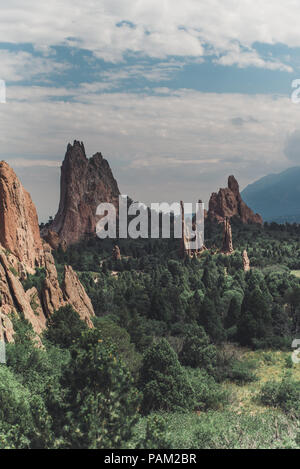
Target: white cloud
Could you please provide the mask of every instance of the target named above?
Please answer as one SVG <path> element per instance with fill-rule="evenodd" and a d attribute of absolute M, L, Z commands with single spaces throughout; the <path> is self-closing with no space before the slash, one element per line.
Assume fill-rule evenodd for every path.
<path fill-rule="evenodd" d="M 57 161 L 42 159 L 28 159 L 20 157 L 21 158 L 10 158 L 9 162 L 12 167 L 17 168 L 22 168 L 43 167 L 47 167 L 51 168 L 60 167 L 61 163 L 61 162 Z"/>
<path fill-rule="evenodd" d="M 38 76 L 44 76 L 54 72 L 59 73 L 67 68 L 67 64 L 58 63 L 51 59 L 40 57 L 35 57 L 30 53 L 23 51 L 16 52 L 0 49 L 0 72 L 1 78 L 7 81 L 17 82 L 23 80 L 31 80 Z"/>
<path fill-rule="evenodd" d="M 123 80 L 143 78 L 153 82 L 167 81 L 171 79 L 174 72 L 181 70 L 190 60 L 186 59 L 181 61 L 177 60 L 170 60 L 166 62 L 160 62 L 155 64 L 155 66 L 146 64 L 140 65 L 134 65 L 122 67 L 122 69 L 115 70 L 111 70 L 100 73 L 100 78 L 106 82 L 110 83 L 112 86 L 116 86 Z"/>
<path fill-rule="evenodd" d="M 277 67 L 272 60 L 261 59 L 252 52 L 246 51 L 256 42 L 271 44 L 282 43 L 291 46 L 300 46 L 300 37 L 299 33 L 300 13 L 297 3 L 293 0 L 263 0 L 212 0 L 208 2 L 204 0 L 187 0 L 183 1 L 165 0 L 107 0 L 51 0 L 51 2 L 39 2 L 35 0 L 10 0 L 9 4 L 5 0 L 0 0 L 0 42 L 31 43 L 40 50 L 45 50 L 47 55 L 50 46 L 61 44 L 70 44 L 91 50 L 95 55 L 109 61 L 120 61 L 126 52 L 139 53 L 153 57 L 164 58 L 171 55 L 181 56 L 202 57 L 204 53 L 203 45 L 207 45 L 217 54 L 225 54 L 229 51 L 230 55 L 220 61 L 247 65 L 264 66 L 268 68 Z M 233 58 L 232 45 L 235 41 L 247 50 L 240 49 L 238 60 Z M 122 21 L 132 22 L 133 27 L 127 23 Z"/>
<path fill-rule="evenodd" d="M 8 87 L 8 103 L 0 106 L 0 158 L 12 163 L 21 174 L 26 176 L 27 189 L 35 194 L 40 172 L 31 169 L 38 164 L 45 165 L 44 170 L 54 170 L 51 181 L 42 181 L 46 192 L 59 194 L 58 164 L 63 159 L 67 143 L 75 139 L 84 141 L 88 156 L 100 150 L 111 164 L 120 186 L 121 191 L 142 202 L 178 200 L 179 194 L 186 200 L 191 201 L 200 197 L 207 201 L 208 194 L 225 183 L 226 175 L 233 173 L 237 176 L 242 186 L 258 177 L 287 167 L 290 163 L 283 153 L 286 137 L 298 127 L 300 108 L 285 97 L 274 98 L 269 95 L 252 95 L 205 93 L 188 90 L 179 90 L 153 96 L 131 93 L 107 93 L 97 94 L 97 87 L 95 83 L 93 89 L 82 87 L 74 102 L 52 101 L 55 94 L 59 97 L 66 95 L 71 91 L 67 89 Z M 56 213 L 56 199 L 36 197 L 35 201 L 41 213 Z M 235 125 L 238 119 L 244 125 Z"/>
<path fill-rule="evenodd" d="M 288 72 L 290 73 L 293 72 L 293 68 L 277 60 L 267 60 L 259 56 L 256 50 L 242 50 L 238 44 L 232 44 L 231 49 L 219 58 L 213 61 L 221 65 L 229 66 L 236 65 L 240 68 L 245 68 L 250 66 L 254 67 L 267 69 L 272 70 L 278 70 Z"/>

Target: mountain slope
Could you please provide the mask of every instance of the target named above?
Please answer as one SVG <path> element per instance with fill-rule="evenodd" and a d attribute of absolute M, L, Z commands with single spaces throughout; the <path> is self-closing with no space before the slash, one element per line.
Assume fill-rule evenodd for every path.
<path fill-rule="evenodd" d="M 281 223 L 286 221 L 291 222 L 300 222 L 300 167 L 292 167 L 278 174 L 271 174 L 266 176 L 247 186 L 241 193 L 244 201 L 256 211 L 260 213 L 265 221 L 275 221 Z"/>

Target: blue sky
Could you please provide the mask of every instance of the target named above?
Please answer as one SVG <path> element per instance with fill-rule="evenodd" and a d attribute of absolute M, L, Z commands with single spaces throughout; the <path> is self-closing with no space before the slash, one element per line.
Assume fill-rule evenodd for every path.
<path fill-rule="evenodd" d="M 109 160 L 122 192 L 146 203 L 179 200 L 193 201 L 201 198 L 207 202 L 209 194 L 225 184 L 229 174 L 235 174 L 242 187 L 260 177 L 296 164 L 300 139 L 300 107 L 291 102 L 292 81 L 300 77 L 300 52 L 299 13 L 292 0 L 283 3 L 276 0 L 213 0 L 209 1 L 189 0 L 175 2 L 170 0 L 67 0 L 46 2 L 12 0 L 9 4 L 0 0 L 0 79 L 5 80 L 7 88 L 7 104 L 0 104 L 0 157 L 12 165 L 35 201 L 42 221 L 55 214 L 59 196 L 59 169 L 68 141 L 83 140 L 89 157 L 98 150 Z"/>

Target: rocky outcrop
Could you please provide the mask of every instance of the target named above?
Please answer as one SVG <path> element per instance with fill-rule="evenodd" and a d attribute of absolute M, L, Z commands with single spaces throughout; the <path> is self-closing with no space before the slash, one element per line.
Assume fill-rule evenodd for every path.
<path fill-rule="evenodd" d="M 50 246 L 46 244 L 44 248 L 45 252 L 45 261 L 46 277 L 43 284 L 42 291 L 42 299 L 43 309 L 45 313 L 46 317 L 48 317 L 61 307 L 65 305 L 65 303 L 61 289 L 59 284 L 57 272 L 54 259 L 52 255 Z"/>
<path fill-rule="evenodd" d="M 64 277 L 63 284 L 62 288 L 65 301 L 73 307 L 75 311 L 77 311 L 81 319 L 86 322 L 87 325 L 92 328 L 93 324 L 90 318 L 95 315 L 93 307 L 90 299 L 86 293 L 84 288 L 79 280 L 78 276 L 74 271 L 71 266 L 65 266 L 64 271 Z"/>
<path fill-rule="evenodd" d="M 208 218 L 215 219 L 220 222 L 224 221 L 226 217 L 230 219 L 231 217 L 236 216 L 244 223 L 248 224 L 252 223 L 261 224 L 263 223 L 262 217 L 258 214 L 255 214 L 244 202 L 241 197 L 238 183 L 234 176 L 229 176 L 228 181 L 228 187 L 226 188 L 220 189 L 218 193 L 212 193 L 209 202 Z"/>
<path fill-rule="evenodd" d="M 96 153 L 92 158 L 87 159 L 84 146 L 82 142 L 74 141 L 74 145 L 68 144 L 67 151 L 61 169 L 61 188 L 59 208 L 52 225 L 50 229 L 57 232 L 61 240 L 65 241 L 66 246 L 77 242 L 86 236 L 95 236 L 97 219 L 96 214 L 96 209 L 99 204 L 105 202 L 109 202 L 114 204 L 117 209 L 118 205 L 118 197 L 120 193 L 115 179 L 108 163 L 103 157 L 101 153 Z"/>
<path fill-rule="evenodd" d="M 90 317 L 94 315 L 92 304 L 72 267 L 65 267 L 64 288 L 60 288 L 56 269 L 50 246 L 42 241 L 40 236 L 36 209 L 30 197 L 21 184 L 14 172 L 7 163 L 1 161 L 0 166 L 0 336 L 7 341 L 13 341 L 13 327 L 10 314 L 21 315 L 30 322 L 37 336 L 36 343 L 41 344 L 39 336 L 46 327 L 47 319 L 53 312 L 66 304 L 71 304 L 81 317 L 92 328 Z M 36 266 L 41 266 L 45 268 L 46 277 L 40 294 L 35 287 L 25 291 L 21 280 L 25 280 L 28 272 L 34 274 Z M 57 233 L 50 233 L 50 237 L 54 245 L 58 237 Z"/>
<path fill-rule="evenodd" d="M 242 254 L 243 266 L 244 271 L 246 272 L 250 270 L 250 261 L 246 250 L 244 250 Z"/>
<path fill-rule="evenodd" d="M 66 248 L 66 244 L 65 241 L 61 240 L 57 232 L 54 231 L 46 228 L 41 231 L 41 234 L 44 241 L 48 244 L 49 244 L 52 249 L 57 250 L 60 246 L 65 252 Z"/>
<path fill-rule="evenodd" d="M 180 251 L 181 257 L 185 258 L 187 256 L 191 257 L 196 256 L 196 257 L 203 253 L 207 249 L 203 242 L 202 234 L 197 227 L 197 219 L 195 214 L 191 221 L 192 228 L 192 232 L 189 231 L 188 224 L 186 224 L 185 217 L 184 208 L 184 204 L 181 200 L 180 204 L 181 214 L 181 231 L 182 234 L 181 239 L 181 244 Z M 202 200 L 199 200 L 198 204 L 202 204 Z M 204 211 L 204 218 L 205 216 L 205 209 Z M 196 245 L 199 248 L 195 248 Z"/>
<path fill-rule="evenodd" d="M 90 328 L 93 326 L 91 319 L 94 313 L 92 304 L 76 274 L 71 267 L 66 266 L 65 271 L 62 290 L 60 287 L 54 260 L 52 255 L 50 246 L 45 245 L 45 265 L 46 277 L 42 289 L 41 299 L 37 289 L 34 287 L 25 291 L 11 260 L 12 255 L 10 254 L 8 259 L 6 252 L 0 247 L 0 337 L 2 337 L 8 342 L 12 342 L 14 333 L 11 318 L 12 313 L 18 315 L 21 313 L 31 324 L 35 333 L 37 334 L 36 343 L 41 344 L 39 337 L 46 327 L 47 318 L 62 306 L 69 304 L 77 311 L 82 320 L 86 322 Z"/>
<path fill-rule="evenodd" d="M 183 201 L 180 201 L 181 215 L 181 236 L 182 234 L 181 241 L 181 247 L 180 249 L 181 253 L 181 257 L 191 256 L 190 242 L 190 238 L 188 230 L 186 226 L 185 219 L 184 205 Z"/>
<path fill-rule="evenodd" d="M 11 343 L 14 342 L 13 336 L 14 334 L 13 325 L 10 316 L 12 312 L 12 308 L 7 305 L 5 305 L 0 308 L 0 341 Z"/>
<path fill-rule="evenodd" d="M 232 236 L 232 232 L 230 222 L 228 218 L 226 217 L 224 221 L 224 222 L 223 243 L 221 252 L 224 254 L 229 255 L 234 251 L 233 249 Z"/>
<path fill-rule="evenodd" d="M 0 243 L 5 249 L 9 251 L 25 266 L 27 270 L 33 272 L 36 266 L 43 266 L 43 252 L 42 243 L 39 231 L 37 212 L 29 194 L 23 187 L 12 168 L 3 160 L 0 164 Z"/>
<path fill-rule="evenodd" d="M 30 296 L 26 295 L 23 286 L 18 277 L 17 273 L 9 262 L 4 251 L 0 250 L 0 284 L 1 304 L 0 311 L 7 317 L 8 314 L 13 312 L 17 313 L 22 313 L 25 319 L 27 319 L 32 325 L 34 331 L 39 335 L 45 327 L 46 319 L 41 311 L 40 314 L 33 309 Z"/>
<path fill-rule="evenodd" d="M 121 260 L 121 255 L 119 246 L 115 245 L 112 252 L 112 256 L 113 260 Z"/>
<path fill-rule="evenodd" d="M 55 263 L 49 246 L 45 246 L 45 256 L 46 276 L 42 290 L 42 301 L 44 312 L 48 318 L 55 311 L 68 304 L 70 304 L 79 315 L 81 319 L 87 323 L 89 327 L 94 327 L 90 317 L 94 316 L 94 310 L 91 301 L 86 292 L 77 275 L 74 271 L 71 266 L 65 266 L 62 287 L 60 287 Z"/>

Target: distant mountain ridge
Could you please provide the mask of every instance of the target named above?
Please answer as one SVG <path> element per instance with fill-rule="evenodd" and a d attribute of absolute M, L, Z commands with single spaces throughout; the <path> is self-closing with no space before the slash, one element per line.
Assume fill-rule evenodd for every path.
<path fill-rule="evenodd" d="M 295 222 L 300 223 L 300 166 L 290 168 L 280 173 L 274 174 L 270 174 L 260 179 L 249 185 L 243 190 L 241 194 L 245 202 L 252 207 L 252 209 L 259 212 L 265 221 L 274 221 L 278 223 L 290 222 L 291 223 Z"/>

